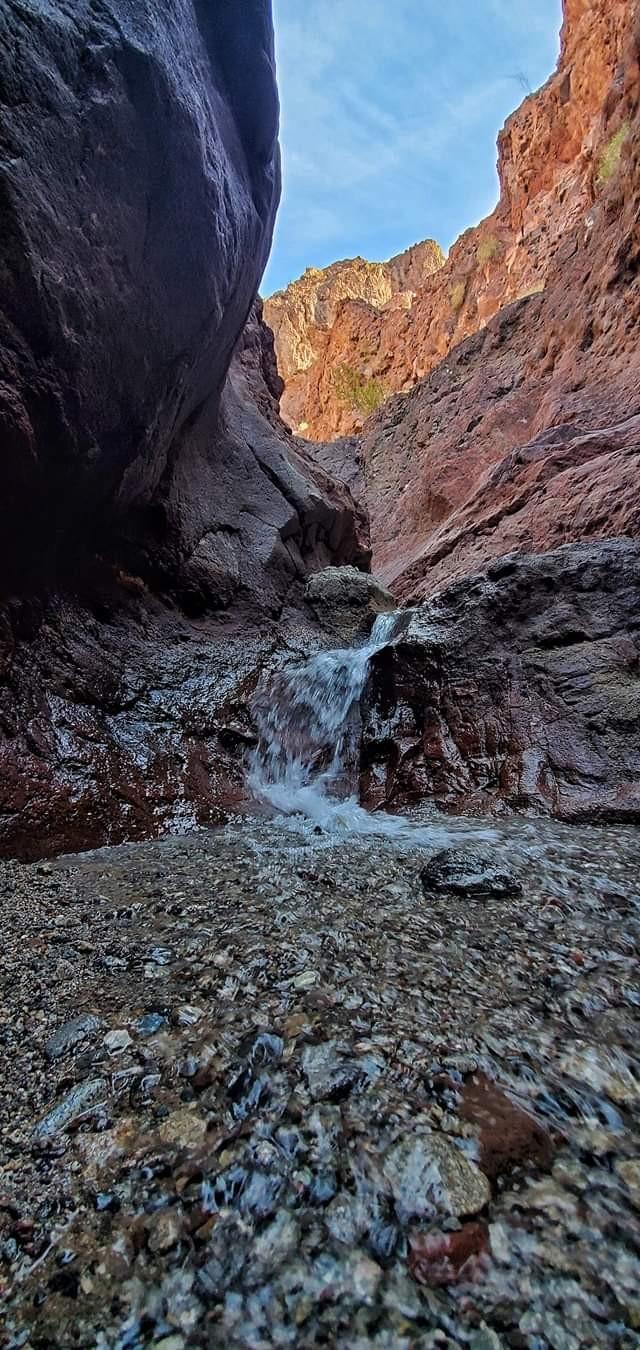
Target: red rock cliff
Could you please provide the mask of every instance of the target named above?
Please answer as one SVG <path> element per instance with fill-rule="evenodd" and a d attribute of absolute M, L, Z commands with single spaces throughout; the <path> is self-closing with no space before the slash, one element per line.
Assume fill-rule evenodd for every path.
<path fill-rule="evenodd" d="M 553 239 L 543 291 L 504 308 L 480 330 L 453 349 L 411 393 L 391 399 L 370 422 L 358 452 L 371 514 L 375 567 L 404 597 L 422 596 L 510 551 L 541 552 L 573 540 L 639 535 L 640 517 L 637 495 L 640 417 L 640 359 L 637 340 L 640 304 L 638 208 L 640 201 L 640 128 L 638 106 L 639 19 L 633 5 L 569 5 L 563 40 L 564 80 L 592 97 L 597 71 L 603 72 L 595 37 L 604 38 L 611 77 L 607 88 L 601 76 L 596 88 L 599 106 L 582 124 L 574 112 L 570 121 L 582 148 L 570 171 L 574 177 L 572 226 Z M 515 158 L 502 158 L 509 212 L 531 220 L 533 193 Z M 549 148 L 558 142 L 550 118 L 543 138 Z M 514 120 L 504 133 L 513 146 L 519 119 Z M 525 103 L 527 118 L 535 112 L 536 100 Z"/>
<path fill-rule="evenodd" d="M 426 277 L 409 304 L 382 308 L 360 292 L 336 305 L 322 343 L 309 349 L 303 363 L 286 343 L 287 324 L 296 321 L 300 338 L 301 319 L 294 320 L 298 282 L 267 308 L 267 319 L 275 326 L 277 354 L 286 385 L 283 407 L 292 426 L 311 440 L 322 441 L 360 430 L 367 412 L 366 389 L 372 390 L 370 404 L 382 396 L 409 390 L 466 337 L 479 331 L 505 304 L 543 289 L 565 235 L 584 219 L 599 196 L 603 127 L 609 125 L 619 82 L 623 36 L 631 8 L 628 0 L 565 0 L 560 59 L 555 74 L 510 117 L 498 140 L 498 168 L 502 193 L 495 211 L 477 227 L 469 230 L 454 245 L 445 264 Z M 350 382 L 343 377 L 345 369 L 355 373 Z"/>
<path fill-rule="evenodd" d="M 317 430 L 326 425 L 326 437 L 346 433 L 362 426 L 368 408 L 386 393 L 386 387 L 373 379 L 368 366 L 369 351 L 362 344 L 354 358 L 350 352 L 334 353 L 334 337 L 341 330 L 344 311 L 359 305 L 381 323 L 383 314 L 410 308 L 420 287 L 445 263 L 442 251 L 434 240 L 426 240 L 383 263 L 369 262 L 360 257 L 331 264 L 326 269 L 310 268 L 299 279 L 265 301 L 265 319 L 274 332 L 278 369 L 285 382 L 281 403 L 282 414 L 292 429 L 312 440 L 322 439 L 325 433 Z M 312 399 L 316 396 L 316 378 L 319 371 L 328 372 L 332 422 L 330 428 Z"/>

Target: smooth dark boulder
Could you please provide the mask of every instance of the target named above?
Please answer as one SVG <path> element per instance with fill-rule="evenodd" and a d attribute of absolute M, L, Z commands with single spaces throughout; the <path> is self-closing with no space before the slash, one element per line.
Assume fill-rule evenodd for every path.
<path fill-rule="evenodd" d="M 515 875 L 496 865 L 491 851 L 474 849 L 444 849 L 434 855 L 420 872 L 421 881 L 426 894 L 432 892 L 449 894 L 473 899 L 508 898 L 522 894 L 522 885 Z"/>

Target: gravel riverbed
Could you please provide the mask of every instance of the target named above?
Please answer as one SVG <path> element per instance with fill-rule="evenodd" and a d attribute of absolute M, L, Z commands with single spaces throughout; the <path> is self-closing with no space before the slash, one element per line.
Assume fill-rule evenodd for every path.
<path fill-rule="evenodd" d="M 32 866 L 0 865 L 3 922 L 1 976 L 0 1345 L 115 1348 L 212 1346 L 467 1347 L 478 1350 L 640 1346 L 640 1101 L 638 936 L 640 838 L 632 828 L 568 828 L 545 822 L 423 822 L 400 838 L 334 837 L 295 822 L 240 817 L 222 830 L 98 851 Z"/>

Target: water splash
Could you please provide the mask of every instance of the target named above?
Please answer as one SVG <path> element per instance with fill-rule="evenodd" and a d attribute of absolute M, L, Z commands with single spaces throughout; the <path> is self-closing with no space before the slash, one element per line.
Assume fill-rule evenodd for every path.
<path fill-rule="evenodd" d="M 372 816 L 360 806 L 356 795 L 360 734 L 359 706 L 371 658 L 392 641 L 405 615 L 390 613 L 377 616 L 369 640 L 363 646 L 318 652 L 303 663 L 280 670 L 260 693 L 254 709 L 260 739 L 250 762 L 249 785 L 255 796 L 286 815 L 299 815 L 324 828 L 372 832 L 385 832 L 384 819 L 394 831 L 402 824 L 393 817 Z"/>

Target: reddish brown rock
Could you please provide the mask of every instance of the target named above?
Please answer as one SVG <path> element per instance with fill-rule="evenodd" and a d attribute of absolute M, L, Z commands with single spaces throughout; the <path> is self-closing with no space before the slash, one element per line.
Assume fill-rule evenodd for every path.
<path fill-rule="evenodd" d="M 604 186 L 600 179 L 603 152 L 622 123 L 617 108 L 622 81 L 621 61 L 632 10 L 627 0 L 600 0 L 588 5 L 581 0 L 565 0 L 559 64 L 549 81 L 509 118 L 498 140 L 499 205 L 478 227 L 466 231 L 452 248 L 445 264 L 427 277 L 406 304 L 380 307 L 364 292 L 346 293 L 339 307 L 334 306 L 323 343 L 310 345 L 303 363 L 286 342 L 286 326 L 296 310 L 295 286 L 278 298 L 275 320 L 278 354 L 286 384 L 284 403 L 292 426 L 313 441 L 323 441 L 358 430 L 364 421 L 363 410 L 341 396 L 335 374 L 346 366 L 387 394 L 409 390 L 429 373 L 462 339 L 481 330 L 503 306 L 544 288 L 567 233 L 591 228 L 591 209 L 599 204 Z M 294 322 L 300 329 L 300 312 Z"/>
<path fill-rule="evenodd" d="M 465 1082 L 458 1111 L 461 1118 L 473 1126 L 479 1143 L 479 1165 L 492 1180 L 517 1166 L 524 1167 L 549 1168 L 553 1155 L 553 1143 L 547 1131 L 532 1115 L 510 1097 L 493 1081 L 481 1073 L 475 1073 Z"/>
<path fill-rule="evenodd" d="M 455 1232 L 418 1232 L 411 1235 L 408 1264 L 411 1275 L 418 1283 L 435 1287 L 460 1282 L 471 1282 L 481 1279 L 488 1259 L 489 1247 L 487 1226 L 477 1222 L 468 1222 Z"/>
<path fill-rule="evenodd" d="M 611 31 L 610 48 L 621 55 L 597 128 L 593 130 L 592 171 L 617 144 L 609 179 L 598 184 L 596 200 L 585 217 L 559 240 L 547 274 L 545 292 L 504 308 L 485 328 L 453 350 L 411 394 L 390 400 L 369 425 L 358 451 L 358 481 L 366 481 L 376 573 L 405 600 L 416 600 L 510 552 L 545 551 L 571 540 L 638 536 L 640 521 L 636 488 L 639 467 L 640 361 L 637 339 L 640 305 L 638 204 L 640 200 L 640 122 L 638 116 L 638 27 L 631 8 L 623 7 L 628 24 L 620 41 L 617 23 Z M 606 23 L 611 25 L 620 11 L 607 6 Z M 602 6 L 588 8 L 595 23 Z M 323 463 L 331 465 L 330 452 L 324 451 Z"/>
<path fill-rule="evenodd" d="M 400 386 L 375 380 L 368 361 L 375 359 L 373 350 L 363 341 L 351 351 L 346 344 L 339 352 L 335 346 L 336 335 L 342 332 L 344 314 L 354 310 L 370 316 L 373 329 L 384 321 L 382 316 L 409 309 L 424 282 L 442 267 L 445 256 L 434 240 L 426 240 L 385 262 L 370 262 L 360 257 L 335 263 L 324 269 L 308 268 L 303 276 L 265 301 L 265 319 L 274 333 L 279 372 L 284 382 L 282 415 L 293 430 L 313 441 L 360 429 L 373 404 Z M 318 383 L 321 371 L 326 375 L 328 407 L 320 407 Z"/>

